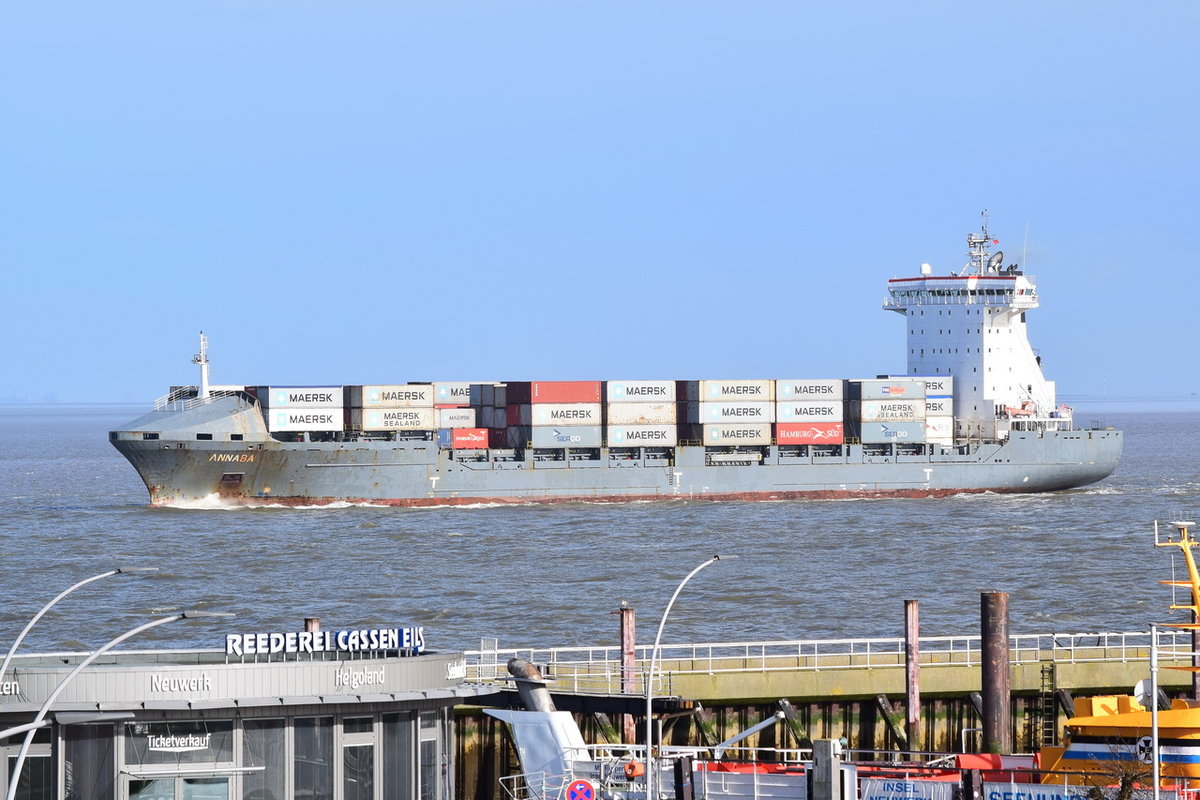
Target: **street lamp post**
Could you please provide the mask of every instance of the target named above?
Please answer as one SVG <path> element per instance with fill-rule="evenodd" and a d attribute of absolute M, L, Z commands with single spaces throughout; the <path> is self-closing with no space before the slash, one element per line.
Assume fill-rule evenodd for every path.
<path fill-rule="evenodd" d="M 50 694 L 34 719 L 19 752 L 11 774 L 6 800 L 14 800 L 24 762 L 38 727 L 45 718 L 54 702 L 69 683 L 85 668 L 102 655 L 126 640 L 145 631 L 158 626 L 182 620 L 195 618 L 232 617 L 230 613 L 187 610 L 142 624 L 113 639 L 88 655 L 62 680 Z"/>
<path fill-rule="evenodd" d="M 670 610 L 681 591 L 691 578 L 703 569 L 723 558 L 728 560 L 737 556 L 727 556 L 715 555 L 693 569 L 677 586 L 664 611 L 658 627 L 651 653 L 650 663 L 646 675 L 646 718 L 645 722 L 646 732 L 646 800 L 654 800 L 653 789 L 656 770 L 656 760 L 653 754 L 653 726 L 652 703 L 653 686 L 652 681 L 662 635 Z"/>
<path fill-rule="evenodd" d="M 80 581 L 63 591 L 43 607 L 28 623 L 15 640 L 0 666 L 0 680 L 6 674 L 9 665 L 16 651 L 30 630 L 52 607 L 69 594 L 78 589 L 93 582 L 116 575 L 144 572 L 158 572 L 158 567 L 119 567 Z"/>

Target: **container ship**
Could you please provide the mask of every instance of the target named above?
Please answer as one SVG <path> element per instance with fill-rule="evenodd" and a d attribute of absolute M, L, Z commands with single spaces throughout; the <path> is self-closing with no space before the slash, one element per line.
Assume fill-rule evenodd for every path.
<path fill-rule="evenodd" d="M 1035 279 L 992 249 L 985 219 L 982 232 L 967 235 L 969 261 L 959 272 L 937 276 L 924 264 L 917 276 L 889 280 L 884 308 L 906 317 L 907 372 L 859 379 L 615 380 L 575 381 L 398 381 L 375 385 L 210 386 L 207 338 L 200 335 L 200 385 L 173 387 L 148 414 L 109 434 L 111 443 L 129 460 L 144 481 L 154 506 L 213 501 L 236 505 L 318 505 L 339 502 L 416 506 L 463 504 L 941 496 L 972 492 L 1046 492 L 1080 487 L 1103 479 L 1115 469 L 1124 443 L 1121 431 L 1077 429 L 1071 408 L 1059 402 L 1027 335 L 1026 314 L 1039 305 Z"/>

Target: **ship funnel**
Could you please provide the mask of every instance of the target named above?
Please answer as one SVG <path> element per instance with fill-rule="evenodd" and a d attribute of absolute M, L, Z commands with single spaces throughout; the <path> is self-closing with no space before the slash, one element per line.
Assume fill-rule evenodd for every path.
<path fill-rule="evenodd" d="M 536 666 L 527 660 L 512 657 L 507 663 L 507 669 L 515 680 L 523 704 L 528 711 L 552 712 L 556 709 L 547 687 L 547 683 Z"/>

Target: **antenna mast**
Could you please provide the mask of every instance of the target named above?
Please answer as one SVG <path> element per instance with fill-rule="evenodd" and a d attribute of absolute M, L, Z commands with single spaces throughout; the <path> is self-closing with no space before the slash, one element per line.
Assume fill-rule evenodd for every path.
<path fill-rule="evenodd" d="M 192 362 L 200 366 L 201 376 L 198 398 L 205 399 L 209 396 L 209 361 L 207 355 L 207 336 L 201 331 L 199 336 L 200 344 L 199 352 L 193 356 Z"/>

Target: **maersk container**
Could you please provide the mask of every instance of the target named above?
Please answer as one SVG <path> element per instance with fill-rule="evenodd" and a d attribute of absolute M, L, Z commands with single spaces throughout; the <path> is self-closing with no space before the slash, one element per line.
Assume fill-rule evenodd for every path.
<path fill-rule="evenodd" d="M 431 407 L 413 407 L 409 408 L 351 409 L 351 425 L 365 431 L 414 430 L 436 430 L 436 411 Z"/>
<path fill-rule="evenodd" d="M 925 399 L 888 399 L 886 400 L 863 400 L 859 405 L 858 419 L 863 422 L 906 422 L 923 420 L 925 416 Z"/>
<path fill-rule="evenodd" d="M 840 422 L 778 422 L 775 427 L 775 438 L 778 445 L 813 444 L 844 444 L 844 424 Z"/>
<path fill-rule="evenodd" d="M 674 402 L 676 398 L 676 383 L 671 381 L 627 380 L 607 381 L 604 386 L 604 395 L 607 403 L 631 403 Z"/>
<path fill-rule="evenodd" d="M 455 428 L 450 431 L 450 446 L 454 449 L 488 449 L 490 437 L 488 429 L 482 428 Z"/>
<path fill-rule="evenodd" d="M 348 387 L 350 396 L 348 405 L 352 407 L 375 408 L 430 407 L 434 404 L 433 386 L 427 384 L 406 384 L 404 385 L 368 385 Z"/>
<path fill-rule="evenodd" d="M 269 431 L 279 432 L 320 431 L 325 432 L 344 430 L 344 412 L 342 408 L 316 407 L 284 407 L 268 409 L 265 413 Z"/>
<path fill-rule="evenodd" d="M 434 401 L 435 405 L 448 405 L 452 404 L 463 405 L 470 405 L 472 401 L 472 384 L 465 382 L 433 382 Z"/>
<path fill-rule="evenodd" d="M 748 445 L 752 446 L 772 444 L 772 426 L 769 422 L 759 424 L 704 424 L 703 429 L 703 443 L 707 446 Z"/>
<path fill-rule="evenodd" d="M 578 425 L 562 426 L 553 425 L 549 426 L 535 426 L 531 429 L 533 448 L 595 448 L 602 446 L 602 427 L 598 425 Z"/>
<path fill-rule="evenodd" d="M 924 381 L 926 389 L 926 397 L 952 397 L 954 380 L 952 375 L 936 376 L 913 376 L 905 375 L 903 376 L 889 376 L 890 378 L 903 379 L 912 379 Z"/>
<path fill-rule="evenodd" d="M 677 398 L 690 401 L 709 402 L 766 402 L 775 400 L 775 384 L 773 380 L 703 380 L 684 382 L 689 396 Z"/>
<path fill-rule="evenodd" d="M 530 396 L 528 402 L 536 404 L 560 404 L 601 403 L 601 381 L 535 381 L 530 383 Z"/>
<path fill-rule="evenodd" d="M 949 397 L 935 397 L 931 398 L 927 397 L 925 402 L 926 412 L 926 417 L 938 417 L 942 416 L 953 417 L 953 399 Z"/>
<path fill-rule="evenodd" d="M 674 425 L 677 419 L 676 410 L 676 404 L 672 402 L 610 402 L 605 406 L 606 421 L 609 426 L 620 425 Z"/>
<path fill-rule="evenodd" d="M 628 425 L 610 425 L 606 429 L 607 442 L 610 447 L 646 447 L 651 446 L 676 447 L 678 440 L 676 425 L 670 424 Z"/>
<path fill-rule="evenodd" d="M 344 392 L 342 386 L 272 387 L 265 387 L 265 393 L 260 389 L 259 398 L 263 405 L 270 408 L 320 408 L 327 409 L 344 407 Z"/>
<path fill-rule="evenodd" d="M 856 381 L 850 381 L 848 386 L 849 398 L 855 400 L 924 399 L 925 395 L 925 383 L 923 379 L 876 379 Z"/>
<path fill-rule="evenodd" d="M 845 406 L 840 400 L 828 401 L 781 401 L 776 402 L 776 421 L 780 423 L 796 422 L 801 423 L 839 423 L 843 421 Z"/>
<path fill-rule="evenodd" d="M 705 424 L 724 423 L 769 423 L 775 421 L 775 404 L 771 402 L 700 402 L 699 407 L 700 420 Z"/>
<path fill-rule="evenodd" d="M 885 422 L 862 422 L 858 430 L 860 441 L 865 444 L 900 443 L 923 443 L 925 439 L 925 421 Z"/>
<path fill-rule="evenodd" d="M 437 427 L 448 429 L 475 428 L 477 419 L 476 410 L 471 408 L 440 408 L 435 410 Z"/>
<path fill-rule="evenodd" d="M 532 425 L 537 426 L 599 426 L 602 422 L 602 405 L 598 403 L 541 403 L 532 405 Z"/>
<path fill-rule="evenodd" d="M 776 401 L 781 403 L 786 400 L 821 401 L 841 401 L 845 399 L 844 380 L 825 380 L 802 379 L 798 380 L 775 380 Z"/>

